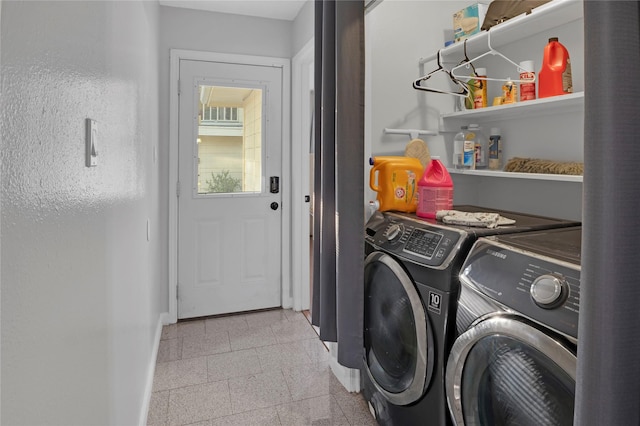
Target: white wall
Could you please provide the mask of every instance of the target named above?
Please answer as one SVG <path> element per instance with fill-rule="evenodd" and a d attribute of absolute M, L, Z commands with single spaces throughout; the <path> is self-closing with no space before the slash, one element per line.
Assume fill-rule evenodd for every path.
<path fill-rule="evenodd" d="M 1 310 L 1 294 L 2 290 L 1 279 L 1 261 L 0 264 L 0 337 L 1 335 L 2 324 L 1 317 L 2 319 Z M 2 418 L 1 389 L 2 378 L 1 367 L 0 369 L 0 423 Z M 0 189 L 0 214 L 2 211 L 2 192 Z M 0 367 L 2 358 L 1 356 L 2 350 L 1 337 L 0 339 Z M 0 0 L 0 23 L 1 23 L 1 18 L 2 4 L 2 0 Z M 0 59 L 1 57 L 1 28 L 1 24 L 0 25 Z M 0 147 L 3 147 L 2 142 L 2 135 L 0 131 Z M 0 172 L 2 169 L 2 157 L 0 154 Z M 2 182 L 1 171 L 0 174 L 0 188 L 2 188 Z M 1 240 L 0 242 L 0 260 L 1 258 Z M 0 236 L 1 234 L 1 220 L 0 222 Z M 0 68 L 1 66 L 1 58 L 0 60 Z M 1 94 L 1 88 L 0 91 Z"/>
<path fill-rule="evenodd" d="M 153 159 L 158 136 L 158 5 L 153 2 L 49 2 L 2 1 L 2 9 L 2 255 L 2 424 L 101 424 L 136 425 L 144 415 L 145 393 L 159 317 L 166 309 L 166 278 L 161 275 L 158 200 L 158 168 Z M 88 116 L 98 121 L 98 167 L 85 168 L 84 121 Z M 147 239 L 147 220 L 151 222 L 149 243 Z"/>
<path fill-rule="evenodd" d="M 368 141 L 371 152 L 364 153 L 367 157 L 374 155 L 404 155 L 405 146 L 410 140 L 409 136 L 384 134 L 384 128 L 438 130 L 440 110 L 452 110 L 454 97 L 445 95 L 428 96 L 428 104 L 424 93 L 413 89 L 411 82 L 435 68 L 435 64 L 426 64 L 422 70 L 419 66 L 419 59 L 429 56 L 444 46 L 446 35 L 444 29 L 452 29 L 452 14 L 469 3 L 464 1 L 420 1 L 384 0 L 366 14 L 366 64 L 369 77 L 368 85 L 366 128 L 371 132 Z M 427 143 L 432 155 L 446 155 L 442 136 L 420 136 Z M 367 185 L 365 199 L 374 200 L 376 195 Z M 367 173 L 365 182 L 370 181 Z"/>
<path fill-rule="evenodd" d="M 293 46 L 291 56 L 295 56 L 305 45 L 310 40 L 314 37 L 314 2 L 310 0 L 307 0 L 305 4 L 299 12 L 293 23 L 293 34 L 292 38 Z"/>

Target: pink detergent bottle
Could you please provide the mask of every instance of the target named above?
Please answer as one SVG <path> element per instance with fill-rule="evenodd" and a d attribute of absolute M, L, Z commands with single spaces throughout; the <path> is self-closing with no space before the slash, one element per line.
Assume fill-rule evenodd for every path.
<path fill-rule="evenodd" d="M 427 166 L 425 171 L 421 179 L 418 183 L 418 205 L 416 213 L 419 217 L 434 219 L 436 218 L 436 212 L 440 210 L 451 210 L 453 207 L 453 182 L 449 173 L 438 157 L 432 157 L 431 161 Z"/>

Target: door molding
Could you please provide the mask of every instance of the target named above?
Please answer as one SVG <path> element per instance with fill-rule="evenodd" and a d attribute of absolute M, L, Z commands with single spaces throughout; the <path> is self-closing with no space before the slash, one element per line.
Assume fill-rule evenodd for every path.
<path fill-rule="evenodd" d="M 291 166 L 293 179 L 292 192 L 293 196 L 292 209 L 292 280 L 293 309 L 297 311 L 310 309 L 310 245 L 309 241 L 310 231 L 309 208 L 311 204 L 304 201 L 305 195 L 309 195 L 310 181 L 310 164 L 309 153 L 311 125 L 311 92 L 314 88 L 313 72 L 314 54 L 314 40 L 313 38 L 292 58 L 292 137 L 291 156 L 293 160 Z"/>
<path fill-rule="evenodd" d="M 292 307 L 291 286 L 291 148 L 290 128 L 291 124 L 291 67 L 289 58 L 280 58 L 220 53 L 179 49 L 170 49 L 169 138 L 169 266 L 169 293 L 169 320 L 171 324 L 177 322 L 178 246 L 178 210 L 177 187 L 178 178 L 179 102 L 179 72 L 180 60 L 190 60 L 279 67 L 282 71 L 282 178 L 281 182 L 282 200 L 282 263 L 281 267 L 282 297 L 281 303 L 283 308 Z"/>

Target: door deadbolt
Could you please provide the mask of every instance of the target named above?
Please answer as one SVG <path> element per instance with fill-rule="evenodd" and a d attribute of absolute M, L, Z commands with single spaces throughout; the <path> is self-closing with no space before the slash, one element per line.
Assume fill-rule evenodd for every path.
<path fill-rule="evenodd" d="M 273 210 L 277 210 L 279 206 L 277 202 L 272 202 L 270 205 L 271 209 Z"/>

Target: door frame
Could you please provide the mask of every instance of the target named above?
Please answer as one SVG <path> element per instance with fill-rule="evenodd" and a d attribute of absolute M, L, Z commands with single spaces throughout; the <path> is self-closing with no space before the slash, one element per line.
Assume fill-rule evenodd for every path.
<path fill-rule="evenodd" d="M 169 276 L 169 323 L 176 323 L 178 312 L 177 296 L 178 274 L 178 208 L 177 185 L 179 179 L 178 172 L 179 114 L 179 78 L 180 60 L 189 60 L 215 62 L 223 62 L 244 65 L 253 65 L 277 67 L 282 69 L 282 177 L 281 181 L 282 201 L 282 222 L 281 301 L 283 309 L 292 307 L 291 286 L 291 200 L 291 113 L 291 67 L 289 58 L 282 58 L 232 54 L 178 49 L 170 49 L 169 142 L 169 251 Z"/>
<path fill-rule="evenodd" d="M 311 282 L 310 273 L 310 257 L 311 253 L 309 240 L 310 232 L 309 208 L 311 204 L 304 201 L 306 195 L 314 196 L 310 192 L 310 174 L 309 153 L 311 125 L 311 97 L 310 92 L 314 89 L 313 66 L 315 58 L 314 53 L 314 40 L 312 37 L 292 59 L 292 139 L 296 142 L 291 145 L 291 156 L 293 160 L 291 165 L 293 178 L 292 187 L 293 200 L 292 205 L 292 257 L 293 309 L 297 311 L 310 309 L 310 286 Z"/>

